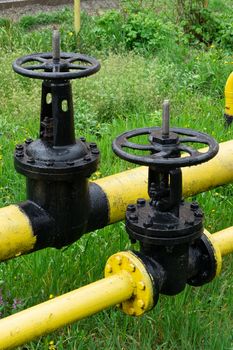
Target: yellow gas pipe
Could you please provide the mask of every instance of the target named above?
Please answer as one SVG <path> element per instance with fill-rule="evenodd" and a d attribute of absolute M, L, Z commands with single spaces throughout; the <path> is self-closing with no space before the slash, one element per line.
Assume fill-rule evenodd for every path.
<path fill-rule="evenodd" d="M 95 181 L 105 194 L 108 203 L 108 224 L 110 224 L 124 219 L 126 207 L 130 203 L 134 203 L 138 198 L 142 197 L 147 198 L 147 178 L 148 176 L 146 167 L 139 167 L 137 168 L 109 176 Z M 185 197 L 198 193 L 206 191 L 215 187 L 233 182 L 233 141 L 229 141 L 220 144 L 219 152 L 216 157 L 206 163 L 200 165 L 182 169 L 183 177 L 183 192 Z M 19 208 L 15 205 L 0 209 L 0 261 L 1 261 L 32 251 L 36 243 L 36 237 L 33 232 L 30 222 L 25 213 L 21 212 Z"/>
<path fill-rule="evenodd" d="M 0 328 L 1 332 L 0 341 L 0 350 L 12 349 L 32 340 L 37 337 L 51 332 L 61 327 L 94 314 L 111 306 L 121 303 L 123 311 L 127 314 L 138 316 L 151 309 L 153 305 L 154 293 L 152 280 L 143 263 L 140 259 L 131 252 L 120 252 L 109 258 L 105 267 L 105 278 L 81 288 L 18 313 L 0 320 Z M 222 256 L 233 252 L 233 227 L 213 234 L 205 233 L 212 245 L 216 250 L 217 264 L 221 266 L 221 260 Z"/>
<path fill-rule="evenodd" d="M 143 264 L 140 259 L 130 252 L 122 252 L 114 255 L 109 259 L 106 265 L 105 272 L 106 278 L 100 280 L 78 289 L 13 315 L 0 320 L 0 350 L 11 349 L 21 345 L 37 337 L 51 332 L 61 327 L 89 316 L 116 304 L 122 303 L 122 307 L 125 312 L 131 315 L 139 315 L 150 309 L 153 305 L 153 287 L 151 279 Z"/>
<path fill-rule="evenodd" d="M 78 34 L 80 30 L 81 26 L 81 5 L 80 0 L 74 0 L 74 29 L 76 34 Z"/>
<path fill-rule="evenodd" d="M 233 252 L 233 226 L 226 229 L 220 231 L 209 236 L 209 238 L 214 246 L 218 248 L 221 254 L 221 256 L 224 256 Z"/>
<path fill-rule="evenodd" d="M 34 236 L 33 231 L 28 218 L 25 213 L 23 213 L 17 205 L 12 205 L 0 209 L 0 260 L 2 261 L 10 258 L 16 256 L 18 256 L 31 250 L 32 250 L 36 242 L 36 236 Z"/>
<path fill-rule="evenodd" d="M 233 71 L 228 78 L 225 87 L 225 116 L 233 119 Z"/>
<path fill-rule="evenodd" d="M 139 167 L 137 168 L 103 178 L 95 181 L 103 190 L 108 200 L 109 214 L 109 223 L 113 223 L 121 220 L 124 218 L 126 209 L 128 204 L 136 202 L 137 198 L 148 198 L 147 180 L 148 174 L 148 167 Z M 183 195 L 186 197 L 202 192 L 206 191 L 221 185 L 233 182 L 233 141 L 229 141 L 220 144 L 219 152 L 214 158 L 207 162 L 196 166 L 188 167 L 182 169 L 183 179 Z"/>

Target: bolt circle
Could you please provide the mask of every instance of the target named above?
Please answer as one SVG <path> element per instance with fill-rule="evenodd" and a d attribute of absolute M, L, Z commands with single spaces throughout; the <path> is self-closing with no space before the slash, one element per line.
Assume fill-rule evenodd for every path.
<path fill-rule="evenodd" d="M 124 313 L 133 316 L 139 316 L 152 308 L 154 304 L 154 291 L 152 282 L 150 277 L 144 265 L 133 252 L 129 251 L 124 252 L 119 252 L 110 257 L 107 262 L 105 268 L 105 277 L 121 274 L 123 278 L 129 279 L 129 283 L 133 286 L 131 294 L 128 299 L 122 302 L 121 307 Z M 117 260 L 119 261 L 122 259 L 121 265 L 118 265 Z M 109 273 L 110 270 L 109 265 L 112 267 L 112 273 Z"/>

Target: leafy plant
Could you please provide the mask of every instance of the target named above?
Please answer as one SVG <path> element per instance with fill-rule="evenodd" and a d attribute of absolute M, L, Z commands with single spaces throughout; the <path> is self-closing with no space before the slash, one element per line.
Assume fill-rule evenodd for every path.
<path fill-rule="evenodd" d="M 192 1 L 186 0 L 176 0 L 176 9 L 178 21 L 183 29 L 184 33 L 186 34 L 186 38 L 190 43 L 195 44 L 202 43 L 208 46 L 214 43 L 217 43 L 223 46 L 228 47 L 232 47 L 233 39 L 233 29 L 232 22 L 228 16 L 223 16 L 222 14 L 218 14 L 211 10 L 208 6 L 208 1 L 204 0 L 196 0 Z"/>
<path fill-rule="evenodd" d="M 126 48 L 130 50 L 154 52 L 164 44 L 166 40 L 171 34 L 168 28 L 160 19 L 155 16 L 153 12 L 145 11 L 147 12 L 130 13 L 127 17 L 125 22 L 122 28 L 124 33 Z"/>
<path fill-rule="evenodd" d="M 62 9 L 64 10 L 54 12 L 50 12 L 44 13 L 42 12 L 35 15 L 31 15 L 23 16 L 19 21 L 20 28 L 21 27 L 25 29 L 29 29 L 43 25 L 56 24 L 61 24 L 68 21 L 71 22 L 72 20 L 72 14 L 70 10 L 66 8 Z"/>

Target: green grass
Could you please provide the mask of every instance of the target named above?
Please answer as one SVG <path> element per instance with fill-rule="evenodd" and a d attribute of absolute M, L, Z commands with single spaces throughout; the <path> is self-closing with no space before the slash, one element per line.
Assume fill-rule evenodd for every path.
<path fill-rule="evenodd" d="M 78 135 L 86 136 L 88 140 L 97 142 L 101 151 L 101 162 L 100 171 L 103 177 L 126 169 L 131 165 L 116 158 L 112 153 L 111 144 L 113 138 L 122 132 L 133 128 L 147 126 L 158 126 L 161 122 L 161 105 L 164 98 L 171 99 L 171 126 L 189 127 L 211 134 L 220 142 L 232 139 L 233 129 L 224 130 L 223 123 L 224 97 L 223 93 L 225 82 L 233 66 L 225 63 L 233 60 L 228 52 L 218 48 L 199 49 L 169 44 L 165 47 L 161 48 L 156 55 L 145 55 L 132 52 L 110 53 L 95 51 L 102 64 L 102 70 L 93 77 L 73 82 L 76 130 Z M 231 256 L 224 258 L 223 273 L 211 283 L 200 288 L 188 287 L 180 294 L 174 297 L 161 296 L 155 309 L 140 318 L 132 318 L 124 315 L 115 308 L 110 309 L 36 340 L 19 349 L 53 349 L 49 342 L 54 341 L 55 349 L 83 350 L 96 349 L 129 350 L 148 349 L 179 350 L 228 350 L 233 349 L 233 338 L 232 331 L 233 313 L 232 309 L 233 261 Z M 125 232 L 123 223 L 119 223 L 85 236 L 71 246 L 61 250 L 47 249 L 0 264 L 0 286 L 4 301 L 3 317 L 46 300 L 51 295 L 56 296 L 101 278 L 106 260 L 111 255 L 120 250 L 132 248 Z M 25 180 L 13 170 L 13 154 L 14 146 L 28 137 L 37 138 L 39 123 L 40 93 L 40 82 L 20 77 L 12 72 L 11 63 L 16 57 L 35 51 L 49 51 L 50 41 L 50 33 L 48 28 L 28 30 L 30 21 L 34 27 L 37 18 L 23 20 L 18 24 L 8 23 L 8 35 L 4 31 L 0 31 L 0 40 L 2 51 L 0 61 L 0 140 L 1 170 L 0 201 L 2 207 L 25 199 Z M 232 225 L 232 185 L 228 185 L 194 197 L 201 203 L 206 215 L 205 227 L 214 232 Z M 72 51 L 75 41 L 70 29 L 71 18 L 67 11 L 62 28 L 65 50 Z M 19 37 L 8 36 L 16 33 L 24 22 L 25 33 Z M 16 310 L 12 308 L 15 297 L 21 301 Z M 56 22 L 64 15 L 57 13 Z"/>

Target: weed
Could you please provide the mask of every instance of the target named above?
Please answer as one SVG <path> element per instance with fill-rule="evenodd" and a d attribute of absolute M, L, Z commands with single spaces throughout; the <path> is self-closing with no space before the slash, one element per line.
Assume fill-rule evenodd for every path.
<path fill-rule="evenodd" d="M 223 126 L 223 93 L 225 82 L 232 68 L 230 64 L 232 57 L 224 48 L 220 49 L 217 45 L 210 47 L 191 46 L 183 39 L 185 35 L 179 25 L 173 40 L 174 25 L 161 11 L 155 19 L 151 15 L 157 5 L 165 2 L 142 1 L 124 1 L 125 10 L 109 12 L 100 17 L 91 17 L 82 13 L 83 29 L 77 39 L 70 24 L 72 15 L 68 10 L 54 17 L 62 30 L 63 50 L 71 51 L 80 48 L 90 54 L 96 53 L 102 64 L 102 70 L 94 76 L 73 83 L 76 134 L 84 136 L 90 141 L 97 142 L 101 152 L 101 168 L 93 177 L 105 176 L 127 169 L 130 165 L 113 156 L 111 144 L 114 137 L 126 130 L 147 126 L 159 126 L 161 122 L 161 104 L 164 98 L 171 98 L 171 126 L 189 127 L 212 134 L 220 143 L 233 138 L 233 128 L 225 130 Z M 232 275 L 233 261 L 231 256 L 224 258 L 223 274 L 213 282 L 201 288 L 187 287 L 183 293 L 174 297 L 161 296 L 156 308 L 140 318 L 131 318 L 112 308 L 32 342 L 24 347 L 32 350 L 53 348 L 62 349 L 133 349 L 179 349 L 183 350 L 204 349 L 223 350 L 232 348 Z M 122 222 L 84 236 L 77 242 L 61 250 L 47 249 L 3 263 L 0 268 L 1 293 L 0 306 L 4 305 L 5 316 L 22 308 L 26 308 L 55 296 L 65 293 L 102 277 L 105 263 L 108 257 L 119 250 L 132 249 Z M 39 126 L 40 83 L 14 74 L 11 68 L 12 61 L 17 57 L 27 53 L 51 50 L 51 32 L 46 26 L 52 24 L 52 17 L 40 16 L 23 20 L 15 24 L 8 20 L 1 22 L 0 33 L 1 56 L 0 61 L 0 113 L 1 173 L 0 196 L 1 206 L 25 200 L 25 179 L 13 170 L 13 152 L 15 145 L 29 137 L 37 138 Z M 195 196 L 206 213 L 205 226 L 209 231 L 214 232 L 232 225 L 232 184 Z M 221 9 L 215 0 L 215 10 L 221 14 Z M 141 5 L 145 8 L 141 13 L 136 5 Z M 154 34 L 153 22 L 159 32 Z M 141 27 L 137 17 L 144 21 Z M 147 25 L 145 34 L 142 27 Z M 137 32 L 135 39 L 132 31 Z"/>

